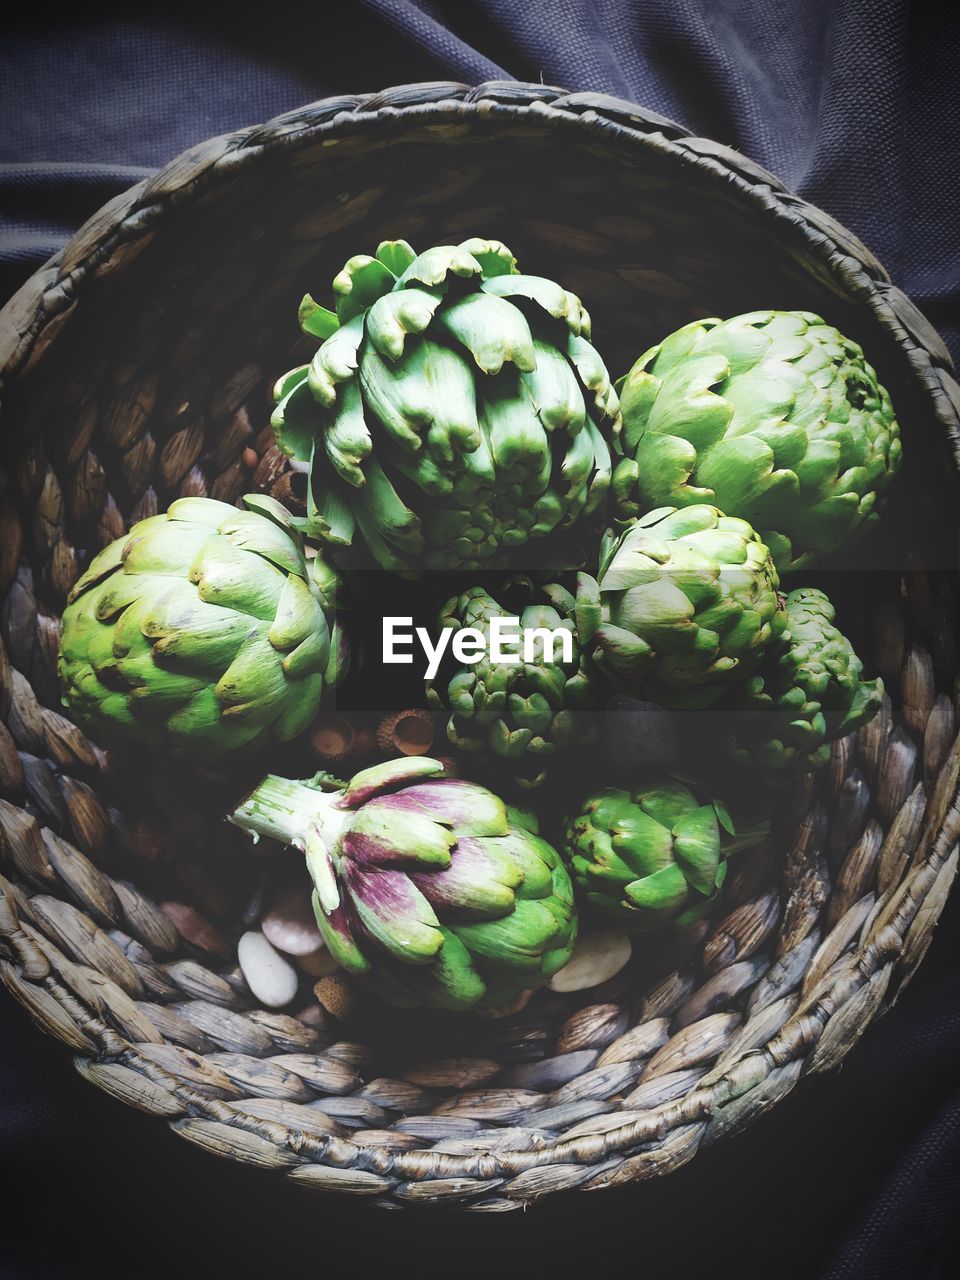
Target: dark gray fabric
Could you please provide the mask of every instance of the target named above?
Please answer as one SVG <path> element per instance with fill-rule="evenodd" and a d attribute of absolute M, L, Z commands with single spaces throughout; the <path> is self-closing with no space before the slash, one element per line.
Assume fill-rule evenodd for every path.
<path fill-rule="evenodd" d="M 212 11 L 175 1 L 160 8 L 84 7 L 84 21 L 57 25 L 39 11 L 5 30 L 0 56 L 0 290 L 7 294 L 107 198 L 202 138 L 248 125 L 322 96 L 426 79 L 527 79 L 626 96 L 746 152 L 860 234 L 960 353 L 960 221 L 957 217 L 960 47 L 956 22 L 935 4 L 888 0 L 552 0 L 362 0 Z M 386 1249 L 394 1276 L 430 1270 L 541 1275 L 576 1275 L 575 1265 L 675 1276 L 945 1278 L 960 1273 L 956 1206 L 960 1192 L 960 967 L 956 944 L 960 906 L 952 902 L 917 980 L 894 1011 L 869 1032 L 838 1074 L 810 1079 L 759 1125 L 666 1180 L 601 1196 L 576 1196 L 503 1218 L 379 1215 L 298 1193 L 274 1179 L 205 1156 L 80 1081 L 61 1047 L 43 1039 L 5 994 L 0 999 L 0 1277 L 257 1276 L 370 1269 L 373 1252 Z"/>

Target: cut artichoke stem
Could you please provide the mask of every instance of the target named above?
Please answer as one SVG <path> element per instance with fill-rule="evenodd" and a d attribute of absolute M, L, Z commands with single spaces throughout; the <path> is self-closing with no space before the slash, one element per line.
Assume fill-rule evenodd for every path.
<path fill-rule="evenodd" d="M 307 833 L 313 828 L 328 850 L 335 848 L 352 820 L 351 812 L 338 807 L 339 791 L 326 792 L 308 782 L 288 779 L 270 773 L 260 783 L 228 817 L 228 821 L 257 837 L 264 836 L 304 850 Z"/>

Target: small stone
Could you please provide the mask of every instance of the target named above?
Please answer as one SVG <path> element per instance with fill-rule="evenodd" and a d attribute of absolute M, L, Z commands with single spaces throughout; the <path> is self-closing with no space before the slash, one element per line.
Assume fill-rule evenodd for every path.
<path fill-rule="evenodd" d="M 252 993 L 264 1006 L 278 1008 L 289 1003 L 296 994 L 298 986 L 298 975 L 292 965 L 276 950 L 260 931 L 248 931 L 241 936 L 238 945 L 238 957 L 241 970 Z"/>
<path fill-rule="evenodd" d="M 306 889 L 290 888 L 277 893 L 271 900 L 268 909 L 260 921 L 260 928 L 267 939 L 277 950 L 292 956 L 307 956 L 323 946 L 323 941 L 316 924 L 309 893 Z"/>
<path fill-rule="evenodd" d="M 314 978 L 322 978 L 335 973 L 338 967 L 337 962 L 325 946 L 320 946 L 310 954 L 298 956 L 297 962 L 302 971 Z"/>
<path fill-rule="evenodd" d="M 320 979 L 314 986 L 314 993 L 319 1004 L 336 1019 L 343 1020 L 349 1015 L 353 1002 L 353 992 L 349 983 L 341 975 L 330 975 Z"/>
<path fill-rule="evenodd" d="M 552 977 L 548 985 L 553 990 L 559 992 L 569 992 L 587 989 L 600 985 L 618 973 L 630 959 L 632 946 L 629 938 L 618 932 L 603 930 L 583 931 L 577 940 L 570 961 Z"/>

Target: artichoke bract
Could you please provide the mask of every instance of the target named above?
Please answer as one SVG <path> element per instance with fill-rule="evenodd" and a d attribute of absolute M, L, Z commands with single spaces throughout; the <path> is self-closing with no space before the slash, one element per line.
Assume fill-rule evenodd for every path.
<path fill-rule="evenodd" d="M 579 575 L 577 610 L 579 638 L 598 666 L 621 691 L 673 708 L 703 708 L 716 701 L 733 681 L 743 679 L 758 663 L 768 645 L 784 626 L 777 590 L 779 580 L 768 549 L 748 523 L 722 514 L 712 506 L 700 504 L 680 509 L 660 508 L 632 522 L 619 537 L 610 531 L 605 535 L 598 578 Z"/>
<path fill-rule="evenodd" d="M 680 928 L 704 916 L 724 881 L 734 828 L 726 809 L 718 800 L 702 804 L 684 783 L 671 777 L 655 777 L 630 790 L 610 787 L 589 795 L 565 827 L 564 848 L 576 884 L 583 892 L 587 903 L 615 920 L 629 931 L 646 931 L 672 925 Z"/>
<path fill-rule="evenodd" d="M 404 241 L 382 242 L 375 254 L 352 257 L 334 281 L 335 313 L 305 297 L 300 322 L 307 333 L 324 340 L 310 364 L 292 370 L 277 383 L 273 425 L 280 448 L 309 470 L 306 528 L 311 534 L 346 547 L 358 532 L 376 561 L 386 569 L 457 569 L 504 561 L 519 546 L 564 528 L 596 509 L 608 489 L 611 471 L 610 437 L 619 429 L 619 404 L 603 362 L 589 341 L 590 321 L 578 298 L 546 278 L 518 274 L 511 251 L 497 241 L 471 239 L 457 246 L 437 246 L 418 254 Z"/>
<path fill-rule="evenodd" d="M 750 522 L 769 546 L 780 571 L 802 567 L 835 550 L 876 519 L 879 500 L 901 462 L 900 434 L 889 396 L 859 346 L 812 313 L 797 311 L 758 311 L 723 320 L 707 319 L 688 324 L 643 354 L 617 386 L 622 399 L 624 459 L 616 466 L 613 487 L 621 514 L 628 516 L 665 505 L 684 506 L 707 502 Z"/>
<path fill-rule="evenodd" d="M 245 511 L 208 498 L 179 498 L 165 513 L 141 521 L 97 555 L 72 588 L 62 620 L 59 667 L 64 704 L 97 740 L 109 745 L 131 743 L 212 760 L 231 751 L 294 738 L 311 724 L 325 691 L 344 675 L 349 656 L 334 614 L 335 577 L 320 556 L 308 566 L 299 536 L 282 506 L 269 497 L 254 496 Z"/>
<path fill-rule="evenodd" d="M 757 673 L 732 695 L 734 729 L 726 743 L 731 756 L 740 762 L 775 774 L 811 771 L 829 763 L 832 742 L 868 722 L 879 710 L 883 696 L 883 681 L 862 679 L 863 667 L 849 640 L 834 626 L 835 610 L 828 597 L 819 589 L 796 589 L 786 596 L 786 630 L 766 655 Z"/>
<path fill-rule="evenodd" d="M 528 593 L 536 597 L 515 612 L 503 606 L 480 585 L 450 599 L 441 612 L 440 627 L 457 630 L 470 627 L 487 640 L 483 654 L 475 663 L 458 664 L 450 679 L 427 683 L 427 697 L 432 708 L 447 714 L 447 738 L 455 747 L 488 759 L 508 761 L 515 780 L 520 786 L 537 786 L 544 780 L 548 763 L 568 746 L 589 744 L 598 738 L 597 684 L 586 668 L 576 634 L 575 596 L 560 584 L 551 584 Z M 519 627 L 532 638 L 530 661 L 498 662 L 491 657 L 490 624 L 494 618 L 519 618 Z M 569 657 L 565 658 L 558 632 L 569 632 Z"/>
<path fill-rule="evenodd" d="M 442 762 L 424 757 L 391 761 L 362 770 L 347 784 L 320 776 L 299 782 L 269 775 L 229 818 L 256 836 L 267 836 L 302 849 L 314 884 L 313 900 L 317 923 L 331 954 L 344 969 L 361 978 L 387 1001 L 403 1006 L 429 1005 L 451 1010 L 498 1006 L 545 982 L 569 960 L 578 926 L 570 878 L 558 853 L 532 829 L 526 816 L 513 816 L 499 796 L 477 784 L 445 777 Z"/>

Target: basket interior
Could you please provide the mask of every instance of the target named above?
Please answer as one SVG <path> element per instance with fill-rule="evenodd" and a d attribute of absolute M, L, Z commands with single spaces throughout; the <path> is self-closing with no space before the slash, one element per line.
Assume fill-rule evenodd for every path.
<path fill-rule="evenodd" d="M 86 263 L 84 237 L 66 252 L 77 259 L 76 306 L 49 326 L 32 368 L 10 386 L 4 410 L 6 446 L 24 537 L 24 563 L 2 606 L 3 639 L 10 664 L 6 720 L 25 778 L 5 820 L 32 828 L 2 866 L 22 923 L 52 943 L 69 986 L 69 968 L 101 973 L 106 986 L 94 1027 L 79 1031 L 88 1064 L 129 1050 L 187 1085 L 192 1100 L 177 1124 L 211 1123 L 203 1099 L 226 1101 L 248 1138 L 275 1121 L 320 1140 L 349 1137 L 359 1150 L 461 1154 L 505 1149 L 506 1132 L 541 1135 L 518 1149 L 604 1131 L 596 1116 L 651 1114 L 701 1087 L 720 1056 L 779 999 L 793 1002 L 761 1025 L 772 1036 L 796 1010 L 811 957 L 820 956 L 821 977 L 850 955 L 881 890 L 879 848 L 894 823 L 921 825 L 944 759 L 925 746 L 937 691 L 951 705 L 955 672 L 947 586 L 954 564 L 953 470 L 942 434 L 897 334 L 882 323 L 833 247 L 820 245 L 779 207 L 714 164 L 651 139 L 637 147 L 581 121 L 504 121 L 482 115 L 436 123 L 384 118 L 376 129 L 298 136 L 203 172 L 171 198 L 131 216 L 116 240 Z M 594 320 L 594 340 L 615 377 L 652 341 L 693 318 L 771 307 L 814 310 L 861 343 L 891 391 L 904 434 L 905 468 L 881 532 L 830 567 L 851 603 L 848 622 L 868 664 L 885 662 L 872 627 L 905 602 L 935 674 L 919 712 L 899 681 L 906 640 L 887 676 L 893 701 L 879 729 L 839 746 L 831 769 L 793 796 L 794 832 L 772 861 L 754 858 L 733 876 L 714 916 L 682 953 L 639 955 L 606 987 L 569 996 L 541 992 L 525 1011 L 504 1019 L 396 1015 L 362 1006 L 341 1025 L 313 1005 L 308 979 L 295 1005 L 279 1014 L 259 1010 L 235 964 L 235 939 L 254 917 L 264 858 L 221 820 L 230 786 L 182 766 L 105 758 L 57 718 L 56 623 L 68 589 L 91 555 L 137 520 L 190 493 L 234 501 L 254 487 L 289 496 L 290 479 L 267 431 L 273 379 L 314 350 L 296 328 L 297 305 L 305 290 L 327 302 L 330 281 L 349 256 L 402 236 L 420 248 L 480 234 L 504 240 L 527 271 L 556 279 L 581 295 Z M 626 1058 L 608 1049 L 636 1033 Z M 167 915 L 158 904 L 173 902 L 194 914 Z M 886 992 L 860 1010 L 864 1025 Z M 650 1150 L 649 1136 L 620 1152 Z M 708 1049 L 691 1049 L 696 1026 Z"/>

